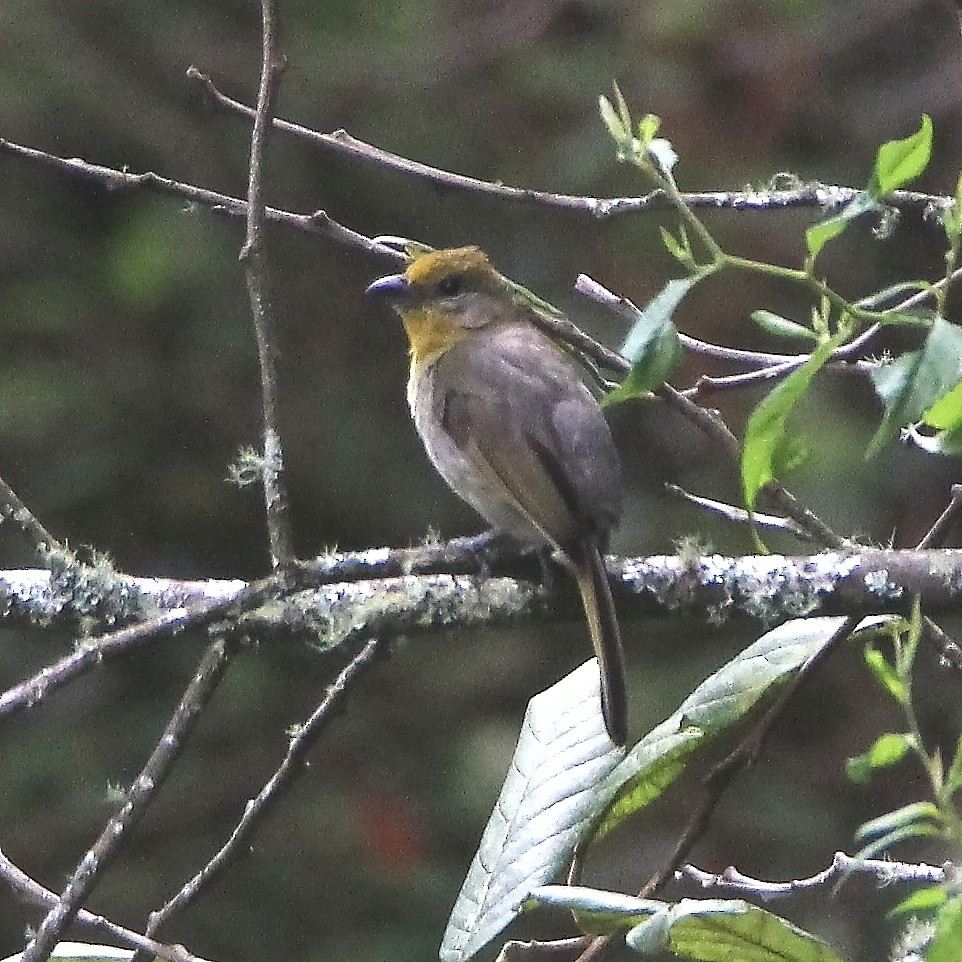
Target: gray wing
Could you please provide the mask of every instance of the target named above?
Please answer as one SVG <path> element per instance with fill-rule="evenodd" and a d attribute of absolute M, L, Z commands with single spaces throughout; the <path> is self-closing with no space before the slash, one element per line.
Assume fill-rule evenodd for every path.
<path fill-rule="evenodd" d="M 512 325 L 476 334 L 470 351 L 451 350 L 449 359 L 461 377 L 444 379 L 452 385 L 438 401 L 440 422 L 458 448 L 482 459 L 524 516 L 551 541 L 563 547 L 590 530 L 604 539 L 621 510 L 622 482 L 620 463 L 600 406 L 583 383 L 574 364 L 557 347 L 529 325 Z"/>

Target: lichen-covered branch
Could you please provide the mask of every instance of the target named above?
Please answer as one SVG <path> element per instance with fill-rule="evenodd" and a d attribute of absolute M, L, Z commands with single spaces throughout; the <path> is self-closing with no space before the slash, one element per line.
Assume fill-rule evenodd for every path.
<path fill-rule="evenodd" d="M 291 588 L 239 616 L 235 625 L 245 632 L 306 632 L 334 646 L 346 639 L 521 619 L 567 617 L 577 611 L 576 598 L 564 577 L 555 578 L 550 588 L 542 587 L 538 560 L 509 553 L 490 553 L 487 575 L 477 575 L 477 555 L 469 538 L 427 547 L 330 554 L 300 566 Z M 900 550 L 867 549 L 792 557 L 782 555 L 608 558 L 608 569 L 620 613 L 626 618 L 674 613 L 718 622 L 747 616 L 767 626 L 787 618 L 821 614 L 862 615 L 903 611 L 916 594 L 928 613 L 962 609 L 962 549 Z M 0 623 L 111 625 L 136 620 L 148 611 L 156 616 L 231 597 L 248 587 L 240 580 L 184 581 L 99 572 L 87 581 L 83 565 L 76 570 L 31 569 L 0 571 Z"/>

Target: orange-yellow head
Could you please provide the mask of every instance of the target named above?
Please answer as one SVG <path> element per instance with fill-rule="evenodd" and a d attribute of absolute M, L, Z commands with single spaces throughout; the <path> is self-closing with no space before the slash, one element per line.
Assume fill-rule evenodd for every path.
<path fill-rule="evenodd" d="M 385 298 L 398 311 L 408 337 L 412 361 L 415 366 L 431 362 L 474 330 L 507 317 L 516 309 L 511 293 L 504 279 L 490 264 L 485 254 L 476 246 L 432 251 L 413 258 L 404 273 L 379 278 L 367 288 L 367 292 Z"/>

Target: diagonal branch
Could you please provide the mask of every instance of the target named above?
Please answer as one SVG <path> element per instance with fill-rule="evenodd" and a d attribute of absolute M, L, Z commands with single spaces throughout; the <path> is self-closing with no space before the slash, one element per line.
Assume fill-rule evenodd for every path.
<path fill-rule="evenodd" d="M 147 953 L 151 956 L 166 959 L 170 962 L 205 962 L 179 945 L 166 945 L 144 936 L 85 909 L 79 909 L 75 919 L 77 924 L 90 929 L 129 948 Z M 0 849 L 0 879 L 7 883 L 12 892 L 22 900 L 43 908 L 51 908 L 57 904 L 58 896 L 38 883 L 19 868 Z"/>
<path fill-rule="evenodd" d="M 281 764 L 254 799 L 249 801 L 228 839 L 202 869 L 181 888 L 179 892 L 160 909 L 151 914 L 146 932 L 149 937 L 155 936 L 159 929 L 187 907 L 206 889 L 221 876 L 229 865 L 245 848 L 270 805 L 292 782 L 304 765 L 307 753 L 325 729 L 329 721 L 343 701 L 348 690 L 358 677 L 373 664 L 379 643 L 372 638 L 359 653 L 352 658 L 329 688 L 322 702 L 305 722 L 297 727 L 290 740 L 287 752 Z"/>
<path fill-rule="evenodd" d="M 229 660 L 231 648 L 223 639 L 216 639 L 209 647 L 158 743 L 144 767 L 127 792 L 122 806 L 108 822 L 104 830 L 81 860 L 56 904 L 48 913 L 22 955 L 21 962 L 45 962 L 95 886 L 127 836 L 143 815 L 171 768 L 206 703 L 219 683 Z"/>

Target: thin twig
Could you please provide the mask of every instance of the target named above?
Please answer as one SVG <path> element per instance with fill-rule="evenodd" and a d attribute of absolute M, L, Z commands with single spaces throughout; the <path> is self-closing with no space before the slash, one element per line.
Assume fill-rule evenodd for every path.
<path fill-rule="evenodd" d="M 174 180 L 152 172 L 133 173 L 90 163 L 77 158 L 64 158 L 0 138 L 0 151 L 49 167 L 63 174 L 96 183 L 110 190 L 125 191 L 140 189 L 156 193 L 184 198 L 191 205 L 196 204 L 216 214 L 246 220 L 248 208 L 246 201 L 221 193 Z M 311 234 L 326 237 L 350 247 L 396 261 L 403 261 L 402 254 L 338 223 L 321 209 L 305 215 L 269 207 L 265 207 L 266 220 Z"/>
<path fill-rule="evenodd" d="M 21 962 L 45 962 L 119 849 L 124 840 L 143 815 L 179 754 L 182 745 L 221 678 L 228 662 L 231 645 L 218 638 L 210 645 L 159 741 L 141 772 L 131 785 L 119 810 L 108 822 L 103 832 L 81 860 L 55 906 L 47 915 L 23 953 Z"/>
<path fill-rule="evenodd" d="M 928 549 L 942 546 L 947 535 L 957 517 L 962 511 L 962 485 L 954 483 L 951 487 L 951 497 L 949 503 L 930 529 L 920 541 L 917 546 L 918 549 Z"/>
<path fill-rule="evenodd" d="M 803 540 L 812 540 L 809 532 L 799 526 L 794 519 L 758 513 L 750 513 L 746 510 L 730 504 L 692 494 L 675 484 L 667 483 L 665 487 L 666 491 L 682 498 L 692 504 L 737 524 L 753 524 L 758 527 L 773 530 L 784 530 Z"/>
<path fill-rule="evenodd" d="M 261 0 L 262 26 L 262 65 L 250 154 L 246 238 L 239 258 L 243 261 L 253 321 L 257 340 L 260 372 L 263 422 L 263 456 L 261 469 L 271 561 L 275 569 L 290 562 L 294 558 L 288 493 L 286 484 L 283 449 L 278 423 L 278 383 L 270 266 L 266 249 L 264 196 L 264 175 L 266 164 L 266 151 L 278 78 L 284 63 L 275 55 L 276 33 L 276 17 L 272 0 Z"/>
<path fill-rule="evenodd" d="M 955 868 L 951 863 L 935 866 L 919 863 L 896 862 L 886 859 L 868 859 L 850 856 L 843 852 L 836 852 L 832 862 L 827 868 L 809 877 L 781 882 L 771 882 L 747 876 L 731 866 L 718 873 L 710 873 L 690 864 L 682 865 L 675 873 L 675 881 L 692 880 L 703 890 L 717 889 L 726 892 L 735 892 L 756 897 L 764 901 L 791 896 L 800 892 L 820 888 L 853 874 L 871 875 L 880 885 L 895 882 L 932 885 L 943 884 L 955 877 Z"/>
<path fill-rule="evenodd" d="M 179 945 L 169 945 L 155 941 L 139 933 L 119 925 L 104 917 L 80 908 L 75 917 L 75 923 L 116 941 L 123 946 L 174 962 L 206 962 Z M 57 894 L 45 888 L 20 869 L 0 849 L 0 879 L 6 882 L 15 895 L 25 902 L 47 909 L 54 907 L 58 900 Z"/>
<path fill-rule="evenodd" d="M 63 552 L 64 548 L 57 539 L 52 536 L 4 480 L 0 477 L 0 520 L 9 519 L 19 526 L 24 533 L 30 538 L 36 551 L 42 555 L 48 554 L 53 551 Z"/>
<path fill-rule="evenodd" d="M 364 647 L 343 669 L 328 690 L 322 702 L 302 725 L 298 726 L 289 743 L 287 752 L 281 764 L 254 799 L 248 802 L 242 816 L 221 848 L 196 875 L 187 882 L 173 898 L 157 911 L 151 914 L 146 931 L 148 936 L 154 936 L 160 928 L 190 904 L 221 875 L 235 857 L 244 849 L 268 808 L 290 784 L 303 767 L 306 754 L 315 743 L 346 695 L 350 687 L 374 661 L 379 641 L 371 638 Z"/>
<path fill-rule="evenodd" d="M 450 172 L 408 159 L 359 140 L 344 130 L 323 133 L 280 119 L 274 119 L 274 127 L 316 147 L 375 163 L 383 167 L 449 187 L 525 203 L 582 213 L 601 219 L 631 212 L 670 209 L 674 204 L 658 189 L 644 196 L 601 198 L 567 195 L 494 183 Z M 839 208 L 862 193 L 859 189 L 811 183 L 787 190 L 718 191 L 681 193 L 680 197 L 688 207 L 739 210 L 770 210 L 774 208 L 811 207 L 821 210 Z M 215 104 L 252 119 L 256 116 L 254 109 L 222 93 L 209 76 L 192 66 L 187 76 L 201 85 Z M 908 191 L 895 191 L 884 198 L 886 205 L 923 212 L 932 205 L 947 205 L 951 198 Z"/>

